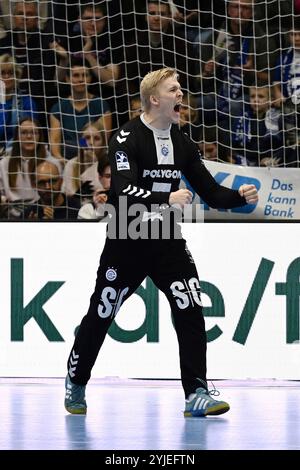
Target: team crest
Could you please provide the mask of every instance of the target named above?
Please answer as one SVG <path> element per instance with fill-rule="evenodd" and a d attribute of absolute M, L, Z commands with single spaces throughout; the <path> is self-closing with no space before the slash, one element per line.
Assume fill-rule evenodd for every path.
<path fill-rule="evenodd" d="M 167 146 L 165 146 L 165 145 L 161 147 L 161 152 L 164 157 L 165 157 L 169 154 L 169 150 Z"/>
<path fill-rule="evenodd" d="M 116 270 L 112 268 L 108 268 L 108 270 L 106 272 L 106 279 L 109 281 L 113 281 L 117 278 L 117 274 Z"/>

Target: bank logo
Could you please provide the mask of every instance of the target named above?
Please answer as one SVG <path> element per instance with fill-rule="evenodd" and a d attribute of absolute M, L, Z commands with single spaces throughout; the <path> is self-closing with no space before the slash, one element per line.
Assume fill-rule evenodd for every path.
<path fill-rule="evenodd" d="M 125 152 L 121 151 L 117 151 L 115 154 L 116 161 L 117 165 L 117 169 L 118 171 L 125 170 L 130 170 L 130 166 L 127 154 Z"/>
<path fill-rule="evenodd" d="M 117 277 L 117 272 L 112 268 L 108 268 L 107 272 L 106 273 L 106 279 L 109 281 L 114 281 Z"/>

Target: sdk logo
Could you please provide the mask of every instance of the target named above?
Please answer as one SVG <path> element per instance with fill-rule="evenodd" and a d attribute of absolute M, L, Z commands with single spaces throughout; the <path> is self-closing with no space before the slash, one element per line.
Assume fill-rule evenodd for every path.
<path fill-rule="evenodd" d="M 29 321 L 35 321 L 43 333 L 49 341 L 58 342 L 64 341 L 62 336 L 43 308 L 44 304 L 55 294 L 64 283 L 64 281 L 50 281 L 46 283 L 27 305 L 24 305 L 24 284 L 23 259 L 11 259 L 11 341 L 24 341 L 24 329 Z M 145 305 L 146 312 L 144 321 L 137 329 L 128 331 L 119 327 L 115 320 L 109 331 L 110 336 L 117 341 L 128 343 L 135 342 L 146 336 L 147 342 L 159 342 L 159 303 L 158 290 L 148 277 L 145 288 L 140 286 L 135 293 L 141 297 Z M 275 263 L 262 257 L 250 288 L 232 338 L 233 341 L 244 345 L 249 335 Z M 275 295 L 282 295 L 286 297 L 286 344 L 299 342 L 299 309 L 300 285 L 299 281 L 300 271 L 300 256 L 291 262 L 287 269 L 286 282 L 275 282 Z M 205 317 L 225 317 L 225 306 L 223 296 L 217 287 L 212 283 L 201 281 L 201 289 L 211 299 L 211 306 L 202 308 Z M 217 324 L 207 331 L 208 341 L 213 341 L 223 334 L 221 328 Z M 63 314 L 65 310 L 62 305 L 61 313 Z"/>

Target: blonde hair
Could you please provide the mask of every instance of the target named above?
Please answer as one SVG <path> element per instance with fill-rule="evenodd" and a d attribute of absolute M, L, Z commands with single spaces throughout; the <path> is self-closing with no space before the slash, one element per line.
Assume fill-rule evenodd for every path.
<path fill-rule="evenodd" d="M 147 112 L 150 110 L 150 96 L 155 94 L 157 88 L 162 82 L 171 77 L 178 79 L 178 75 L 175 69 L 171 68 L 163 68 L 146 74 L 142 81 L 140 85 L 140 94 L 143 110 Z"/>
<path fill-rule="evenodd" d="M 14 75 L 16 79 L 20 79 L 22 75 L 22 66 L 16 63 L 13 57 L 7 53 L 5 54 L 0 55 L 0 70 L 2 65 L 6 65 L 7 64 L 12 65 L 12 66 L 14 70 Z"/>

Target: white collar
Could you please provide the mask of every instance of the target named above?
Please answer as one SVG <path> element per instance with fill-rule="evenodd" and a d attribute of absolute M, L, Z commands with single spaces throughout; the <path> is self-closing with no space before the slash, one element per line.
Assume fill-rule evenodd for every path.
<path fill-rule="evenodd" d="M 146 113 L 142 113 L 140 116 L 140 118 L 144 125 L 148 128 L 155 134 L 161 137 L 169 137 L 170 133 L 171 125 L 166 129 L 159 129 L 152 126 L 148 123 L 146 121 L 144 115 Z"/>

